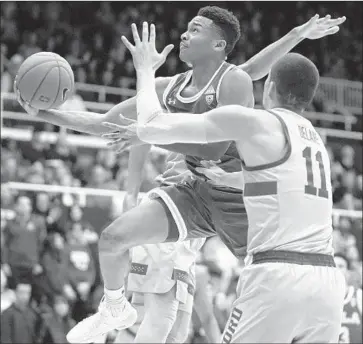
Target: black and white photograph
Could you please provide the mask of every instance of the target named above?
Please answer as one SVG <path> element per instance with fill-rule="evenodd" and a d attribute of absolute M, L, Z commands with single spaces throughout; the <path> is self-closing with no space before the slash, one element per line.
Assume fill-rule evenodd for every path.
<path fill-rule="evenodd" d="M 1 1 L 1 321 L 0 342 L 10 344 L 103 343 L 179 343 L 196 344 L 219 343 L 362 343 L 362 242 L 363 40 L 363 2 L 353 1 Z"/>

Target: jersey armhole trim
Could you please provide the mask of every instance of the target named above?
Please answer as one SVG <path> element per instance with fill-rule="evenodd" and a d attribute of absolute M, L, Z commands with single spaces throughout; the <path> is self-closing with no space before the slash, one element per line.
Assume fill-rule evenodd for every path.
<path fill-rule="evenodd" d="M 259 165 L 251 167 L 246 166 L 244 161 L 241 159 L 242 164 L 243 168 L 247 171 L 252 171 L 263 170 L 275 167 L 280 165 L 287 161 L 291 155 L 292 148 L 291 146 L 291 142 L 289 132 L 286 124 L 282 118 L 281 117 L 281 116 L 271 110 L 265 110 L 267 111 L 276 117 L 280 122 L 282 126 L 285 138 L 287 142 L 287 150 L 283 157 L 275 162 Z"/>
<path fill-rule="evenodd" d="M 232 70 L 232 69 L 236 67 L 235 65 L 231 64 L 231 65 L 226 68 L 226 69 L 222 74 L 218 82 L 216 90 L 216 99 L 218 105 L 219 103 L 219 97 L 220 89 L 223 79 L 228 72 Z"/>
<path fill-rule="evenodd" d="M 169 111 L 168 107 L 166 102 L 168 94 L 171 90 L 173 86 L 174 86 L 178 79 L 181 74 L 176 74 L 170 81 L 164 91 L 163 96 L 163 104 L 165 108 Z"/>

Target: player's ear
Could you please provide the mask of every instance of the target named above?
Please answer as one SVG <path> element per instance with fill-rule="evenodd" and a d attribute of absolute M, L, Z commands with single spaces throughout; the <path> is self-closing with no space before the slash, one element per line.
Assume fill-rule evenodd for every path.
<path fill-rule="evenodd" d="M 271 99 L 276 99 L 277 94 L 276 93 L 277 91 L 275 82 L 271 81 L 270 80 L 268 87 L 268 91 L 267 89 L 268 94 Z"/>
<path fill-rule="evenodd" d="M 226 47 L 227 44 L 225 40 L 218 40 L 214 41 L 214 49 L 218 51 L 224 51 Z"/>

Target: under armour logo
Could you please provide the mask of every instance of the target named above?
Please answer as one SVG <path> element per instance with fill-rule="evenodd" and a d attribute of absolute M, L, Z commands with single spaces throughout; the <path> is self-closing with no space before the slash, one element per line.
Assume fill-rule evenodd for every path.
<path fill-rule="evenodd" d="M 168 100 L 168 104 L 171 105 L 175 105 L 176 104 L 176 100 L 172 98 L 169 98 Z"/>

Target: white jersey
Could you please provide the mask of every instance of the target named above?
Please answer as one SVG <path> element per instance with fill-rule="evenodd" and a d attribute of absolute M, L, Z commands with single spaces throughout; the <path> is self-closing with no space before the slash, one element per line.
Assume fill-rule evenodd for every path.
<path fill-rule="evenodd" d="M 250 258 L 254 253 L 269 250 L 283 250 L 310 253 L 333 254 L 332 239 L 332 194 L 330 166 L 329 157 L 323 142 L 309 120 L 289 110 L 277 108 L 269 111 L 277 117 L 282 124 L 288 145 L 287 151 L 284 157 L 275 163 L 248 168 L 244 165 L 243 173 L 245 181 L 244 196 L 244 201 L 249 221 L 247 253 Z"/>

